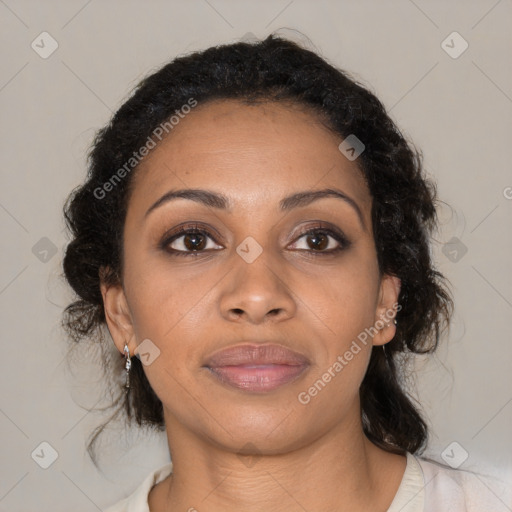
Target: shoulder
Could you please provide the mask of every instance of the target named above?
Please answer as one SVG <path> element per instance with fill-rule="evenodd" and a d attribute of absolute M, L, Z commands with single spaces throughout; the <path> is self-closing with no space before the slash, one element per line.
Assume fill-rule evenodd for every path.
<path fill-rule="evenodd" d="M 129 495 L 118 502 L 108 507 L 104 512 L 149 512 L 148 497 L 152 487 L 167 477 L 172 471 L 172 463 L 169 462 L 150 473 L 138 487 Z"/>
<path fill-rule="evenodd" d="M 424 482 L 424 512 L 439 512 L 443 511 L 456 512 L 465 512 L 506 511 L 512 509 L 512 486 L 511 475 L 502 475 L 503 478 L 485 472 L 456 469 L 443 465 L 436 461 L 414 456 L 419 464 L 423 474 Z"/>

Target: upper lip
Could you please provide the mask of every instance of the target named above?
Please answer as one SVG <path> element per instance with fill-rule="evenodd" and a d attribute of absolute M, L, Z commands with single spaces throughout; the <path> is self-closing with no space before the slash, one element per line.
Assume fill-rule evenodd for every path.
<path fill-rule="evenodd" d="M 267 344 L 243 343 L 226 348 L 216 352 L 207 359 L 204 366 L 212 368 L 226 366 L 253 365 L 277 364 L 284 365 L 305 365 L 309 364 L 308 358 L 304 355 L 294 351 L 279 344 Z"/>

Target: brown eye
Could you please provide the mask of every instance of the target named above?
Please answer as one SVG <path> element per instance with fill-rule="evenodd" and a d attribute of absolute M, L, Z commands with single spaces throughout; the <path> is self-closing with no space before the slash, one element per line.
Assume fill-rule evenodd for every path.
<path fill-rule="evenodd" d="M 311 249 L 316 250 L 322 250 L 326 249 L 329 245 L 329 235 L 325 233 L 317 231 L 311 234 L 306 235 L 306 240 Z"/>
<path fill-rule="evenodd" d="M 189 233 L 182 236 L 183 240 L 183 244 L 187 249 L 191 251 L 196 250 L 200 250 L 204 249 L 207 245 L 207 237 L 201 233 L 195 232 L 193 233 Z"/>
<path fill-rule="evenodd" d="M 330 255 L 347 249 L 351 244 L 344 234 L 343 234 L 330 228 L 319 227 L 315 228 L 312 228 L 302 233 L 297 239 L 292 248 L 308 252 L 314 255 Z M 297 247 L 298 241 L 302 241 L 302 247 Z"/>
<path fill-rule="evenodd" d="M 208 252 L 213 249 L 221 248 L 207 231 L 196 228 L 181 228 L 180 230 L 164 240 L 161 244 L 162 248 L 174 255 L 182 256 L 186 256 L 190 255 L 195 256 L 203 252 Z"/>

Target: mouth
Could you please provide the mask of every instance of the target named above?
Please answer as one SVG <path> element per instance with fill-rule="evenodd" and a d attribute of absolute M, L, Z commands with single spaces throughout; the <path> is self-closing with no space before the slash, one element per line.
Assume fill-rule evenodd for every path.
<path fill-rule="evenodd" d="M 274 390 L 299 378 L 307 369 L 310 365 L 310 361 L 303 355 L 279 345 L 272 344 L 264 345 L 245 344 L 228 348 L 216 353 L 208 359 L 204 366 L 210 371 L 211 375 L 224 384 L 241 390 L 255 392 L 266 392 Z"/>

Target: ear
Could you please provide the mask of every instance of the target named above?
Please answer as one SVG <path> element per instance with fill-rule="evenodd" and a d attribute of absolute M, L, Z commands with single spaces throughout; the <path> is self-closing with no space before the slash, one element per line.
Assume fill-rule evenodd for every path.
<path fill-rule="evenodd" d="M 115 345 L 121 354 L 124 355 L 124 346 L 127 342 L 130 352 L 132 356 L 137 345 L 134 333 L 133 321 L 126 298 L 124 290 L 121 284 L 107 284 L 104 280 L 100 278 L 100 287 L 103 299 L 104 308 L 107 325 Z"/>
<path fill-rule="evenodd" d="M 398 299 L 401 286 L 401 282 L 398 277 L 385 274 L 381 280 L 379 296 L 374 323 L 374 327 L 377 331 L 373 339 L 373 345 L 383 345 L 392 340 L 396 332 L 396 327 L 394 320 L 397 313 L 401 308 L 398 304 Z"/>

